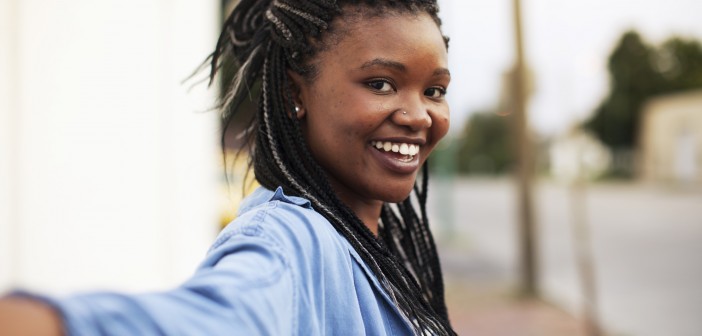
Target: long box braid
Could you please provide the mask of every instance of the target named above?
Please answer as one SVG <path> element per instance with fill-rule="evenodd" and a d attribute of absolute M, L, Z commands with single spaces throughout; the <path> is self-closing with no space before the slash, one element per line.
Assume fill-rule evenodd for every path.
<path fill-rule="evenodd" d="M 326 46 L 324 36 L 333 36 L 331 21 L 343 13 L 348 5 L 372 15 L 381 15 L 387 11 L 416 14 L 425 11 L 440 25 L 437 1 L 421 0 L 367 0 L 363 1 L 345 0 L 241 0 L 225 22 L 215 50 L 206 61 L 210 64 L 210 84 L 225 64 L 230 62 L 238 68 L 221 102 L 226 131 L 243 102 L 256 92 L 258 93 L 258 108 L 250 124 L 241 131 L 252 151 L 250 164 L 259 183 L 270 190 L 282 186 L 287 194 L 304 197 L 345 237 L 371 269 L 414 330 L 416 335 L 456 335 L 449 323 L 444 297 L 443 279 L 434 240 L 428 227 L 426 204 L 428 177 L 427 163 L 422 168 L 421 185 L 416 183 L 412 194 L 403 202 L 396 204 L 384 204 L 377 238 L 349 208 L 337 197 L 319 164 L 313 158 L 302 134 L 289 88 L 288 68 L 313 81 L 317 69 L 305 63 Z"/>

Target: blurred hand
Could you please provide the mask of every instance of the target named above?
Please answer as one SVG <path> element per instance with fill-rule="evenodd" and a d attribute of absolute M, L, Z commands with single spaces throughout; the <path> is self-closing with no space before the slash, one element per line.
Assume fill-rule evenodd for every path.
<path fill-rule="evenodd" d="M 58 336 L 62 335 L 62 328 L 59 316 L 52 308 L 41 302 L 24 298 L 11 298 L 6 298 L 0 299 L 0 336 L 23 336 L 27 335 L 48 336 Z"/>

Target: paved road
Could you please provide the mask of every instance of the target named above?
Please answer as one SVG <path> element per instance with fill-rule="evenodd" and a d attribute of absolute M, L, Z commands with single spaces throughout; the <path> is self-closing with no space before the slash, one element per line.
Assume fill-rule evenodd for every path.
<path fill-rule="evenodd" d="M 586 214 L 591 230 L 594 252 L 599 301 L 600 317 L 610 335 L 653 336 L 702 336 L 702 226 L 702 189 L 680 188 L 634 184 L 598 184 L 589 187 L 585 200 Z M 435 233 L 442 247 L 441 252 L 447 279 L 465 286 L 477 288 L 507 286 L 514 286 L 517 278 L 514 186 L 507 180 L 457 180 L 446 183 L 433 179 L 429 212 L 435 223 Z M 537 186 L 535 202 L 540 230 L 541 282 L 546 299 L 575 314 L 579 311 L 581 299 L 579 282 L 574 261 L 572 219 L 568 188 L 547 182 Z"/>

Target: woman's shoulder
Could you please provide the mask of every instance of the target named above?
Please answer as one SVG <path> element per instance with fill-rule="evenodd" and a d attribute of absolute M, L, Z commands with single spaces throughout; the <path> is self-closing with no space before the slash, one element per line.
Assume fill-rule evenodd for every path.
<path fill-rule="evenodd" d="M 348 257 L 349 244 L 336 231 L 328 221 L 313 208 L 309 200 L 299 197 L 286 195 L 280 187 L 274 191 L 260 187 L 250 195 L 242 202 L 237 218 L 224 228 L 212 247 L 214 249 L 232 239 L 242 239 L 246 237 L 255 237 L 276 246 L 289 255 L 294 254 L 312 255 L 322 253 L 327 256 Z"/>

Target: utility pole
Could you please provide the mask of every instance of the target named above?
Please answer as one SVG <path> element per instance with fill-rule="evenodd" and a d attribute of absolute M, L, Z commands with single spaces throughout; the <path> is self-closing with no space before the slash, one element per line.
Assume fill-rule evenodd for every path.
<path fill-rule="evenodd" d="M 513 73 L 513 80 L 512 101 L 517 143 L 515 147 L 517 155 L 517 168 L 516 175 L 518 187 L 518 225 L 522 294 L 529 296 L 539 296 L 537 253 L 536 249 L 537 241 L 533 210 L 532 197 L 533 158 L 531 137 L 529 131 L 526 107 L 527 94 L 526 75 L 522 30 L 521 0 L 513 0 L 514 28 L 514 36 L 516 58 Z"/>
<path fill-rule="evenodd" d="M 581 282 L 583 297 L 583 312 L 585 332 L 587 336 L 602 336 L 602 331 L 599 324 L 598 313 L 598 308 L 597 291 L 592 246 L 591 234 L 587 222 L 586 195 L 586 183 L 582 168 L 579 168 L 580 172 L 573 182 L 571 183 L 570 190 L 571 207 L 573 214 L 574 245 L 576 254 L 576 261 L 579 272 Z M 583 156 L 582 150 L 578 150 L 578 158 Z"/>

